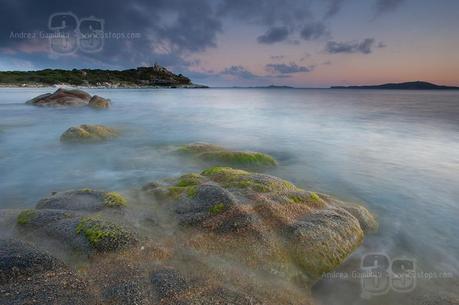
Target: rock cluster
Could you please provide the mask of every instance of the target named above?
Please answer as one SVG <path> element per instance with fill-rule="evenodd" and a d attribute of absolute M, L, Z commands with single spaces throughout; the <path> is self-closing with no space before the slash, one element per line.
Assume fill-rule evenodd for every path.
<path fill-rule="evenodd" d="M 321 274 L 332 270 L 342 263 L 362 242 L 365 233 L 376 229 L 377 224 L 373 216 L 364 208 L 355 204 L 341 202 L 328 196 L 302 190 L 289 182 L 272 176 L 225 167 L 212 167 L 199 174 L 188 174 L 172 180 L 145 185 L 142 190 L 168 203 L 167 208 L 172 209 L 181 225 L 197 228 L 201 231 L 209 234 L 209 239 L 217 238 L 216 245 L 203 244 L 197 250 L 205 252 L 210 251 L 233 252 L 243 245 L 250 256 L 244 256 L 238 260 L 247 260 L 247 264 L 255 264 L 261 268 L 268 266 L 286 274 L 300 266 L 305 275 L 311 280 L 317 279 Z"/>
<path fill-rule="evenodd" d="M 128 193 L 128 199 L 119 193 L 85 189 L 55 192 L 37 202 L 35 208 L 18 211 L 0 212 L 0 232 L 6 227 L 13 227 L 7 239 L 0 239 L 0 304 L 210 304 L 252 305 L 257 304 L 313 304 L 308 288 L 324 273 L 335 269 L 361 244 L 365 235 L 378 227 L 372 214 L 362 206 L 337 200 L 327 195 L 301 189 L 290 182 L 274 176 L 230 167 L 214 166 L 197 173 L 192 173 L 149 183 Z M 193 144 L 191 154 L 195 156 L 210 152 L 226 152 L 221 147 Z M 75 257 L 80 257 L 79 263 L 71 264 Z"/>

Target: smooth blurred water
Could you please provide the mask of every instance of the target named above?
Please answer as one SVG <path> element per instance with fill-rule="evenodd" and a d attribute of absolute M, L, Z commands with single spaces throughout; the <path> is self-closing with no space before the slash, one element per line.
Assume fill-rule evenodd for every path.
<path fill-rule="evenodd" d="M 378 217 L 381 225 L 380 231 L 368 238 L 360 251 L 384 252 L 394 257 L 402 255 L 416 259 L 419 267 L 427 271 L 450 271 L 457 280 L 459 272 L 459 143 L 459 91 L 376 91 L 354 90 L 244 89 L 199 89 L 191 90 L 103 89 L 87 91 L 112 99 L 113 105 L 110 110 L 39 108 L 23 104 L 26 100 L 54 89 L 0 89 L 0 208 L 19 207 L 32 207 L 38 199 L 54 191 L 83 187 L 122 190 L 140 186 L 146 182 L 200 169 L 198 165 L 176 158 L 170 151 L 170 146 L 198 141 L 220 144 L 230 148 L 261 151 L 273 154 L 280 162 L 280 166 L 268 173 L 290 180 L 299 186 L 334 195 L 338 198 L 365 203 Z M 68 127 L 85 123 L 106 125 L 119 128 L 123 137 L 112 142 L 94 145 L 62 145 L 58 138 Z"/>

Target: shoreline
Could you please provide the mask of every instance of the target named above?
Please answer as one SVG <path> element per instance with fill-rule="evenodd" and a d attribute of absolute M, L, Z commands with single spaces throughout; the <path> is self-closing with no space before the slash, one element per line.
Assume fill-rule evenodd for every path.
<path fill-rule="evenodd" d="M 65 84 L 41 85 L 36 85 L 24 84 L 20 85 L 18 84 L 10 85 L 0 84 L 0 88 L 14 88 L 18 89 L 27 88 L 64 88 L 87 89 L 206 89 L 211 87 L 203 85 L 198 85 L 192 84 L 194 85 L 160 86 L 76 86 Z"/>

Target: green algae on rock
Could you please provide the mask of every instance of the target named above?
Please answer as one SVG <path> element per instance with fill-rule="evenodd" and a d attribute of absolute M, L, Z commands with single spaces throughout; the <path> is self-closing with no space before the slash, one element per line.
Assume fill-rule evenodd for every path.
<path fill-rule="evenodd" d="M 127 201 L 121 194 L 114 192 L 106 192 L 89 189 L 85 189 L 64 191 L 65 192 L 57 192 L 40 200 L 35 207 L 38 209 L 57 209 L 62 210 L 85 211 L 99 211 L 108 208 L 120 208 L 127 205 Z"/>
<path fill-rule="evenodd" d="M 123 207 L 127 205 L 127 200 L 120 194 L 116 192 L 106 192 L 104 196 L 104 202 L 105 206 L 110 208 L 117 207 Z"/>
<path fill-rule="evenodd" d="M 80 220 L 76 228 L 76 233 L 84 235 L 91 245 L 94 248 L 98 251 L 106 252 L 107 251 L 112 251 L 124 248 L 137 242 L 137 240 L 133 233 L 127 230 L 123 227 L 95 217 L 88 216 L 81 219 Z"/>
<path fill-rule="evenodd" d="M 374 226 L 374 218 L 365 208 L 351 203 L 345 203 L 328 196 L 302 190 L 289 182 L 273 176 L 227 167 L 211 167 L 199 173 L 187 174 L 175 179 L 169 179 L 162 182 L 148 184 L 143 190 L 155 195 L 159 194 L 171 203 L 166 206 L 172 209 L 181 225 L 198 229 L 212 242 L 196 242 L 199 251 L 220 251 L 224 253 L 247 251 L 241 260 L 247 260 L 263 269 L 267 266 L 278 266 L 281 274 L 292 274 L 299 266 L 308 279 L 314 281 L 322 274 L 336 268 L 362 243 L 365 233 Z"/>
<path fill-rule="evenodd" d="M 25 225 L 29 223 L 33 219 L 37 216 L 37 214 L 36 210 L 32 209 L 28 209 L 20 212 L 17 217 L 17 223 L 21 225 Z"/>
<path fill-rule="evenodd" d="M 106 141 L 115 138 L 119 136 L 119 132 L 112 128 L 101 125 L 90 125 L 84 124 L 77 127 L 71 127 L 62 134 L 60 138 L 61 142 L 68 143 L 94 143 Z"/>
<path fill-rule="evenodd" d="M 20 212 L 17 216 L 16 220 L 17 224 L 23 227 L 33 227 L 38 228 L 50 223 L 70 218 L 75 217 L 75 213 L 70 211 L 53 209 L 27 209 Z"/>
<path fill-rule="evenodd" d="M 271 156 L 260 152 L 240 151 L 233 151 L 217 145 L 202 143 L 194 143 L 181 146 L 177 151 L 186 155 L 190 155 L 201 161 L 222 165 L 249 167 L 268 167 L 277 165 L 277 161 Z"/>

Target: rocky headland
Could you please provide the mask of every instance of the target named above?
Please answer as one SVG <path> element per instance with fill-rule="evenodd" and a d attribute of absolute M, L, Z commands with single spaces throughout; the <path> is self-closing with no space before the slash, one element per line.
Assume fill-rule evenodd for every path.
<path fill-rule="evenodd" d="M 65 85 L 69 86 L 85 88 L 207 88 L 206 86 L 194 84 L 189 78 L 180 74 L 176 74 L 157 64 L 150 67 L 139 67 L 134 69 L 120 70 L 82 69 L 65 70 L 59 69 L 48 69 L 36 71 L 0 71 L 0 87 L 46 87 L 58 85 L 61 86 Z"/>

